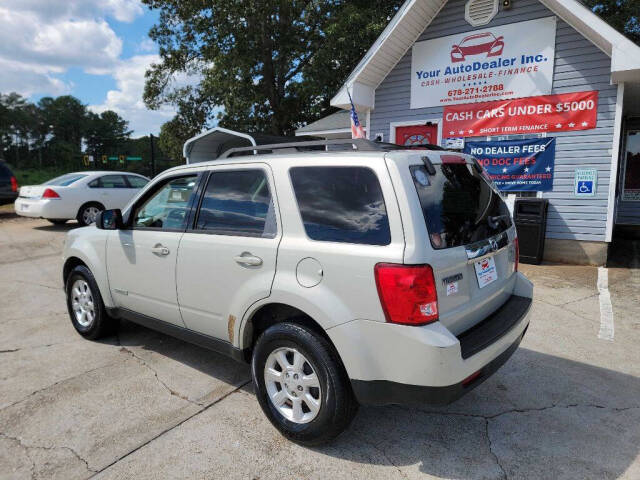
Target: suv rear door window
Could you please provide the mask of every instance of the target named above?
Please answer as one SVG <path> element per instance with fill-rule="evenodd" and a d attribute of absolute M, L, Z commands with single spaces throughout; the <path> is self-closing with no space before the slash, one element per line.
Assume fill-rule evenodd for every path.
<path fill-rule="evenodd" d="M 260 169 L 246 169 L 229 171 L 214 171 L 210 176 L 202 201 L 196 224 L 196 229 L 206 231 L 213 234 L 274 238 L 277 232 L 275 213 L 267 179 L 264 171 Z"/>
<path fill-rule="evenodd" d="M 386 209 L 380 184 L 372 169 L 365 167 L 294 167 L 289 171 L 306 233 L 313 240 L 375 245 L 388 245 L 391 240 L 390 231 Z"/>
<path fill-rule="evenodd" d="M 431 177 L 423 166 L 410 167 L 412 178 L 417 191 L 432 246 L 436 249 L 440 249 L 461 246 L 489 238 L 506 230 L 511 226 L 511 218 L 507 207 L 502 199 L 474 166 L 466 163 L 448 163 L 434 166 L 437 173 Z"/>

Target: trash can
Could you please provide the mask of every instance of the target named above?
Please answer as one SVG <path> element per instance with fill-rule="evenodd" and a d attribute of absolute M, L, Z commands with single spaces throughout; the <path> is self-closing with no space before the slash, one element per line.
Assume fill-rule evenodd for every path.
<path fill-rule="evenodd" d="M 548 202 L 546 199 L 534 198 L 521 198 L 515 200 L 514 211 L 514 219 L 519 241 L 519 258 L 521 263 L 536 264 L 540 264 L 543 258 L 547 216 L 547 210 Z"/>

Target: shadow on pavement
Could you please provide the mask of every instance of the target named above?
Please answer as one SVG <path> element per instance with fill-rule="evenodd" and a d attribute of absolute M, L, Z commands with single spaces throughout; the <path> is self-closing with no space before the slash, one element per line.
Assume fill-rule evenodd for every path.
<path fill-rule="evenodd" d="M 0 209 L 0 221 L 19 218 L 18 217 L 18 215 L 13 211 L 8 210 Z"/>
<path fill-rule="evenodd" d="M 48 232 L 66 232 L 76 228 L 80 228 L 80 225 L 75 221 L 67 221 L 69 222 L 59 225 L 51 223 L 46 225 L 42 225 L 33 227 L 35 231 L 36 230 Z"/>
<path fill-rule="evenodd" d="M 311 449 L 328 456 L 356 463 L 412 469 L 418 467 L 420 472 L 442 477 L 467 479 L 484 478 L 616 478 L 622 476 L 636 460 L 640 447 L 640 379 L 631 375 L 521 348 L 505 366 L 483 384 L 458 401 L 446 407 L 361 407 L 351 427 L 332 444 Z M 124 321 L 120 340 L 125 347 L 139 347 L 163 355 L 227 383 L 236 383 L 243 378 L 249 379 L 249 368 L 225 357 Z"/>
<path fill-rule="evenodd" d="M 349 445 L 365 440 L 385 455 L 364 460 L 368 463 L 388 464 L 391 459 L 396 466 L 419 464 L 420 472 L 436 476 L 470 479 L 485 476 L 486 462 L 493 457 L 498 468 L 498 477 L 515 478 L 619 478 L 637 458 L 640 448 L 640 379 L 634 376 L 521 348 L 510 361 L 489 380 L 465 397 L 446 407 L 402 407 L 362 408 L 352 427 L 335 445 L 318 449 L 327 454 L 357 462 Z"/>
<path fill-rule="evenodd" d="M 229 384 L 236 384 L 243 378 L 249 379 L 249 367 L 233 360 L 228 357 L 192 344 L 187 343 L 175 338 L 124 320 L 120 324 L 117 338 L 104 339 L 104 343 L 112 343 L 126 348 L 133 347 L 140 347 L 145 350 L 159 354 Z"/>

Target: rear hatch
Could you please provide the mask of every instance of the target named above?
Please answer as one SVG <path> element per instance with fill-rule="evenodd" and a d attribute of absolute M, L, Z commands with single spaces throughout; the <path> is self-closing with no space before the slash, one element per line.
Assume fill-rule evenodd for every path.
<path fill-rule="evenodd" d="M 515 281 L 515 231 L 509 211 L 504 201 L 484 170 L 470 157 L 454 154 L 428 152 L 427 164 L 409 166 L 408 174 L 416 191 L 426 226 L 428 239 L 420 239 L 429 242 L 432 250 L 428 261 L 433 269 L 437 287 L 439 316 L 441 322 L 456 335 L 470 328 L 487 317 L 507 301 L 512 293 Z"/>

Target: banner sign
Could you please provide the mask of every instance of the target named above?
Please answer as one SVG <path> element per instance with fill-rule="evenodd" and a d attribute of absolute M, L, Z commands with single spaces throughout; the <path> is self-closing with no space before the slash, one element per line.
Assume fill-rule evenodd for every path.
<path fill-rule="evenodd" d="M 533 97 L 501 101 L 479 103 L 445 107 L 443 114 L 443 138 L 453 137 L 495 136 L 500 135 L 527 134 L 594 129 L 597 122 L 598 91 L 593 91 L 580 92 Z"/>
<path fill-rule="evenodd" d="M 483 29 L 415 43 L 412 50 L 410 109 L 541 95 L 551 93 L 554 67 L 556 30 L 556 16 Z"/>
<path fill-rule="evenodd" d="M 501 191 L 548 191 L 552 190 L 555 153 L 555 138 L 486 142 L 466 142 L 464 153 L 474 155 L 487 171 L 490 177 Z"/>

